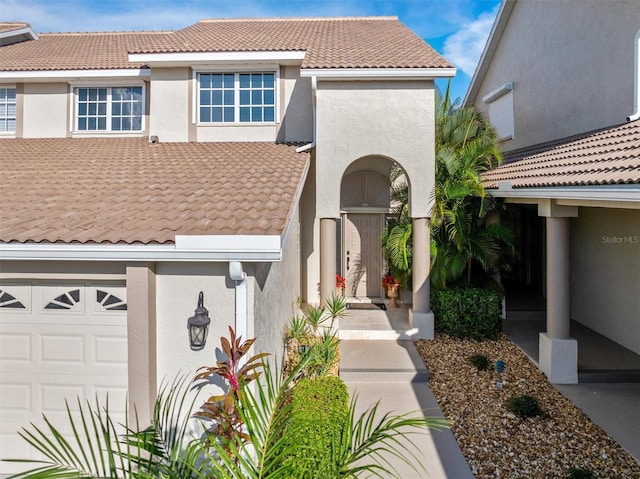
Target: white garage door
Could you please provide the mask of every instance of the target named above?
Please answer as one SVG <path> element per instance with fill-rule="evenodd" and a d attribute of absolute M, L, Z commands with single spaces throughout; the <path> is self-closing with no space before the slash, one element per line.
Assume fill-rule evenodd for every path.
<path fill-rule="evenodd" d="M 35 458 L 34 454 L 15 433 L 30 422 L 42 424 L 41 415 L 45 415 L 55 424 L 66 425 L 65 398 L 75 407 L 78 398 L 95 403 L 96 397 L 104 400 L 108 393 L 110 410 L 118 421 L 123 421 L 127 387 L 127 354 L 126 289 L 123 285 L 114 283 L 90 283 L 0 282 L 0 458 Z M 24 466 L 0 463 L 0 473 L 4 474 L 23 470 Z"/>

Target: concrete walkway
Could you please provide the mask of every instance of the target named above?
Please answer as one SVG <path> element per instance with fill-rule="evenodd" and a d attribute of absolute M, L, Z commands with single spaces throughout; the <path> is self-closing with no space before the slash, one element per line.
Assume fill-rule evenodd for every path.
<path fill-rule="evenodd" d="M 380 400 L 380 413 L 392 412 L 398 415 L 422 410 L 425 416 L 444 417 L 427 383 L 428 372 L 412 342 L 407 340 L 342 340 L 340 348 L 341 358 L 340 375 L 349 388 L 351 394 L 357 396 L 358 415 Z M 410 438 L 418 447 L 416 454 L 426 471 L 417 472 L 408 465 L 398 460 L 390 460 L 402 479 L 415 479 L 419 478 L 440 479 L 450 478 L 461 479 L 473 479 L 473 475 L 450 430 L 446 429 L 413 436 Z"/>

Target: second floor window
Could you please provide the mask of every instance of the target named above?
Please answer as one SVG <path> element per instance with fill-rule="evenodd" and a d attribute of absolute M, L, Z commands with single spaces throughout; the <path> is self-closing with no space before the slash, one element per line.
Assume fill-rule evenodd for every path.
<path fill-rule="evenodd" d="M 76 89 L 77 101 L 77 131 L 141 131 L 143 114 L 143 87 L 83 87 Z"/>
<path fill-rule="evenodd" d="M 0 133 L 5 132 L 15 132 L 16 126 L 16 88 L 0 88 Z"/>
<path fill-rule="evenodd" d="M 275 121 L 275 73 L 271 72 L 263 73 L 200 73 L 199 78 L 199 122 L 204 123 L 270 123 Z"/>

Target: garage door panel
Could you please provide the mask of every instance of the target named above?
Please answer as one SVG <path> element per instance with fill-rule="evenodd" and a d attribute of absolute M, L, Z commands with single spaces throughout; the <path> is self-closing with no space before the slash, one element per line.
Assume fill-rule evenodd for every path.
<path fill-rule="evenodd" d="M 103 405 L 108 397 L 110 414 L 117 424 L 125 421 L 128 376 L 127 361 L 127 329 L 126 288 L 109 283 L 97 283 L 81 282 L 61 284 L 16 281 L 0 283 L 0 385 L 0 451 L 3 457 L 36 458 L 35 454 L 16 433 L 31 422 L 43 427 L 43 412 L 64 435 L 71 436 L 65 404 L 66 399 L 72 411 L 78 410 L 78 399 L 94 406 L 97 398 Z M 0 476 L 26 469 L 23 465 L 0 464 Z"/>
<path fill-rule="evenodd" d="M 32 359 L 31 335 L 26 333 L 5 333 L 0 326 L 0 360 L 3 364 L 7 363 L 29 365 Z"/>

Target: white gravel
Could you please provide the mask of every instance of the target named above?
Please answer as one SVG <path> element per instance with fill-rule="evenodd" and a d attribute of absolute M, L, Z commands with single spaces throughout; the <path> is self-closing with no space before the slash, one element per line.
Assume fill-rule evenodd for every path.
<path fill-rule="evenodd" d="M 640 464 L 577 407 L 557 391 L 529 359 L 503 334 L 498 340 L 479 342 L 455 339 L 444 335 L 437 335 L 432 341 L 418 340 L 415 344 L 430 372 L 429 385 L 445 415 L 451 421 L 451 428 L 476 478 L 566 478 L 572 467 L 590 468 L 596 478 L 640 478 Z M 507 410 L 505 404 L 509 396 L 529 394 L 538 400 L 545 414 L 536 418 L 520 419 Z M 502 359 L 506 364 L 501 391 L 496 385 L 497 373 L 493 370 L 479 371 L 466 360 L 471 354 L 485 354 L 492 363 Z"/>

